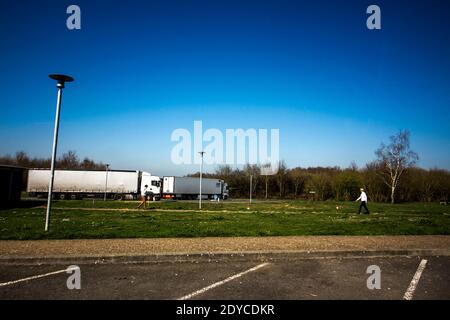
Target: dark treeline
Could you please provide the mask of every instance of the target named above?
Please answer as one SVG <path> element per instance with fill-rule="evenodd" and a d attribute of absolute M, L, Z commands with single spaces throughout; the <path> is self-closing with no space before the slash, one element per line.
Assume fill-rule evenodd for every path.
<path fill-rule="evenodd" d="M 279 164 L 279 171 L 273 175 L 261 175 L 261 167 L 254 165 L 247 165 L 242 170 L 234 169 L 228 166 L 221 167 L 213 174 L 208 176 L 219 178 L 228 182 L 232 197 L 249 197 L 250 191 L 250 175 L 252 179 L 252 196 L 259 198 L 306 198 L 320 200 L 335 200 L 344 201 L 355 200 L 358 196 L 360 187 L 365 189 L 370 201 L 381 202 L 398 202 L 421 201 L 425 202 L 438 201 L 448 202 L 450 193 L 450 172 L 446 170 L 436 169 L 425 170 L 417 167 L 416 163 L 419 158 L 418 154 L 410 149 L 410 133 L 406 130 L 402 130 L 389 137 L 389 144 L 381 143 L 380 147 L 375 151 L 376 159 L 369 163 L 363 169 L 358 169 L 354 162 L 349 168 L 343 169 L 336 167 L 323 167 L 305 168 L 297 167 L 289 170 L 282 160 Z"/>
<path fill-rule="evenodd" d="M 354 163 L 348 168 L 333 167 L 287 168 L 282 160 L 279 164 L 277 173 L 273 175 L 262 175 L 260 165 L 248 165 L 241 169 L 234 169 L 228 165 L 221 166 L 214 173 L 204 174 L 206 178 L 210 177 L 222 179 L 228 183 L 232 198 L 248 198 L 250 194 L 250 175 L 252 179 L 252 196 L 256 198 L 301 198 L 305 199 L 349 201 L 357 199 L 361 186 L 365 189 L 370 201 L 379 202 L 406 202 L 419 201 L 423 202 L 442 201 L 448 202 L 450 197 L 450 171 L 436 168 L 427 170 L 415 166 L 419 156 L 409 148 L 409 131 L 400 131 L 391 137 L 388 145 L 382 143 L 379 149 L 375 151 L 376 159 L 368 164 L 363 168 L 358 168 Z M 60 169 L 106 170 L 106 164 L 98 163 L 88 158 L 80 161 L 74 151 L 69 151 L 58 158 L 56 166 Z M 50 159 L 29 158 L 25 152 L 18 152 L 13 156 L 0 157 L 0 164 L 13 165 L 29 168 L 50 168 Z M 198 172 L 190 176 L 199 176 Z"/>
<path fill-rule="evenodd" d="M 98 163 L 88 158 L 85 158 L 82 160 L 79 159 L 75 151 L 68 151 L 58 158 L 56 162 L 56 169 L 72 169 L 95 170 L 106 170 L 106 165 L 102 163 Z M 13 156 L 10 155 L 0 156 L 0 164 L 18 166 L 28 168 L 50 168 L 51 162 L 51 158 L 30 158 L 24 151 L 19 151 Z"/>
<path fill-rule="evenodd" d="M 288 168 L 282 161 L 277 174 L 266 176 L 261 174 L 261 168 L 256 165 L 248 165 L 241 169 L 235 169 L 227 165 L 219 167 L 214 173 L 203 173 L 204 178 L 217 178 L 225 180 L 230 187 L 231 197 L 236 198 L 249 198 L 250 189 L 250 175 L 252 175 L 252 197 L 264 199 L 295 199 L 335 200 L 344 201 L 355 200 L 358 196 L 360 187 L 365 188 L 370 200 L 376 202 L 390 202 L 391 191 L 383 179 L 381 163 L 375 161 L 360 169 L 354 164 L 347 168 L 332 167 Z M 396 190 L 396 202 L 402 202 L 419 201 L 423 202 L 442 201 L 448 201 L 450 197 L 450 171 L 436 168 L 428 170 L 416 167 L 410 167 L 404 172 Z M 87 158 L 80 161 L 74 150 L 61 155 L 56 164 L 58 169 L 106 170 L 106 165 Z M 0 164 L 12 165 L 30 168 L 50 168 L 50 159 L 31 158 L 24 152 L 18 152 L 13 156 L 0 156 Z M 199 176 L 198 172 L 190 176 Z"/>
<path fill-rule="evenodd" d="M 329 167 L 296 168 L 288 169 L 282 162 L 277 174 L 269 176 L 260 175 L 260 167 L 255 165 L 248 165 L 241 169 L 233 169 L 229 166 L 222 166 L 213 173 L 203 174 L 205 178 L 217 178 L 225 180 L 230 186 L 230 196 L 234 198 L 249 198 L 250 189 L 250 175 L 252 175 L 253 198 L 282 199 L 298 199 L 333 200 L 344 201 L 355 200 L 359 195 L 359 190 L 362 186 L 366 191 L 370 201 L 379 202 L 391 202 L 391 189 L 387 186 L 380 173 L 381 169 L 379 163 L 373 162 L 360 169 L 353 164 L 349 168 Z M 406 202 L 419 201 L 423 202 L 442 201 L 448 201 L 450 197 L 450 171 L 441 169 L 425 169 L 413 167 L 405 171 L 396 189 L 396 202 Z M 199 176 L 198 172 L 190 176 Z"/>

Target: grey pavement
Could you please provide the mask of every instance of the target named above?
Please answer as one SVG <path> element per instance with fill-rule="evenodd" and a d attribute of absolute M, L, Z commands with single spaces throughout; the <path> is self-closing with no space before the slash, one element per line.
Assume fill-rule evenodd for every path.
<path fill-rule="evenodd" d="M 252 259 L 235 259 L 230 256 L 228 260 L 214 261 L 135 263 L 78 264 L 75 258 L 65 266 L 59 264 L 33 265 L 0 265 L 0 299 L 176 299 L 198 292 L 189 299 L 231 299 L 258 300 L 263 299 L 286 300 L 347 299 L 367 299 L 398 300 L 402 299 L 412 280 L 420 263 L 424 258 L 428 261 L 415 290 L 413 299 L 450 299 L 450 257 L 439 257 L 397 256 L 368 258 L 364 257 L 316 258 L 306 259 L 292 256 L 288 259 L 273 259 L 265 262 Z M 81 289 L 68 290 L 66 282 L 70 274 L 63 271 L 70 265 L 78 265 L 80 269 Z M 367 266 L 378 265 L 381 271 L 381 289 L 367 289 Z M 7 285 L 2 284 L 44 274 L 51 273 L 57 271 L 63 272 Z M 258 269 L 234 278 L 233 277 L 261 265 Z M 201 291 L 215 284 L 215 287 Z"/>
<path fill-rule="evenodd" d="M 413 281 L 421 261 L 427 260 L 427 264 L 416 283 L 413 293 L 413 299 L 450 299 L 450 236 L 444 236 L 306 236 L 302 237 L 247 237 L 225 238 L 66 240 L 18 241 L 0 241 L 0 300 L 33 299 L 175 299 L 183 297 L 194 300 L 198 299 L 291 300 L 342 299 L 402 299 Z M 79 265 L 81 273 L 81 289 L 68 290 L 66 281 L 71 275 L 65 269 L 72 265 Z M 367 268 L 374 265 L 380 267 L 380 289 L 368 289 L 367 284 Z"/>
<path fill-rule="evenodd" d="M 48 259 L 66 257 L 80 257 L 103 258 L 116 257 L 176 255 L 228 254 L 263 253 L 285 252 L 326 254 L 330 252 L 335 253 L 344 252 L 370 254 L 374 253 L 410 255 L 422 255 L 428 253 L 432 255 L 450 255 L 450 236 L 293 236 L 289 237 L 220 237 L 198 238 L 165 238 L 143 239 L 110 239 L 68 240 L 9 241 L 0 241 L 0 262 L 29 258 Z"/>

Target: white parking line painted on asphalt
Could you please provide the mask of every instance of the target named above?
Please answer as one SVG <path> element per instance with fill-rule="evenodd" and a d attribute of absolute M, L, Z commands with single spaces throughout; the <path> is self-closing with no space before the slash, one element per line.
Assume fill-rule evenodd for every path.
<path fill-rule="evenodd" d="M 415 291 L 421 276 L 426 266 L 428 260 L 422 259 L 414 276 L 407 290 L 404 295 L 403 299 L 406 300 L 412 300 Z"/>
<path fill-rule="evenodd" d="M 187 300 L 193 297 L 203 293 L 209 290 L 224 284 L 235 279 L 240 277 L 248 273 L 255 271 L 268 265 L 270 264 L 268 263 L 263 263 L 245 271 L 237 274 L 218 282 L 189 294 L 177 299 L 178 300 Z"/>
<path fill-rule="evenodd" d="M 4 283 L 0 283 L 0 287 L 2 287 L 15 284 L 22 282 L 33 280 L 49 276 L 67 272 L 68 271 L 73 270 L 72 268 L 68 268 L 66 269 L 60 270 L 44 274 L 33 276 L 17 280 L 13 281 L 6 282 Z"/>

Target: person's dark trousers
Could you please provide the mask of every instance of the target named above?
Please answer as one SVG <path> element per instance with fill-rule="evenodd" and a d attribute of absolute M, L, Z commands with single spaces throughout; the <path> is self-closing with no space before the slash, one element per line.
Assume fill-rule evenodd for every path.
<path fill-rule="evenodd" d="M 358 214 L 362 213 L 361 212 L 361 210 L 364 206 L 365 212 L 365 214 L 369 214 L 369 210 L 368 209 L 365 201 L 361 201 L 361 204 L 360 205 Z"/>

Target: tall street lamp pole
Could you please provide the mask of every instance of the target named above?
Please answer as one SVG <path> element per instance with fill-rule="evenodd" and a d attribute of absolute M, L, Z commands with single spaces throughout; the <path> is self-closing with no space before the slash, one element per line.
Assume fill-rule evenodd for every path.
<path fill-rule="evenodd" d="M 104 197 L 104 201 L 106 201 L 107 196 L 107 192 L 108 178 L 108 174 L 109 164 L 106 164 L 106 175 L 105 188 Z"/>
<path fill-rule="evenodd" d="M 54 129 L 53 146 L 52 150 L 51 165 L 51 169 L 49 185 L 47 207 L 46 212 L 45 229 L 46 233 L 49 229 L 50 220 L 51 204 L 52 196 L 54 179 L 55 163 L 56 158 L 58 137 L 59 123 L 60 113 L 62 94 L 62 90 L 65 86 L 65 82 L 72 82 L 74 79 L 70 76 L 58 74 L 52 74 L 48 77 L 57 81 L 58 94 L 57 97 L 56 113 Z"/>
<path fill-rule="evenodd" d="M 200 182 L 199 199 L 199 209 L 202 209 L 202 179 L 203 161 L 203 157 L 205 153 L 204 151 L 200 151 L 199 153 L 201 156 L 200 174 Z"/>
<path fill-rule="evenodd" d="M 249 195 L 250 193 L 249 200 L 250 205 L 252 202 L 252 183 L 253 175 L 250 175 L 250 191 Z"/>

